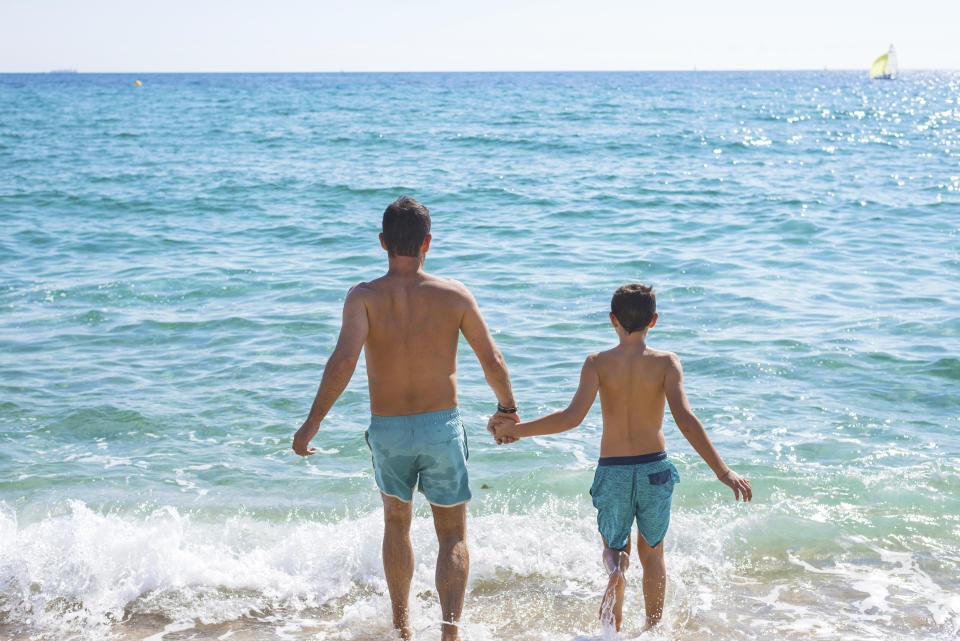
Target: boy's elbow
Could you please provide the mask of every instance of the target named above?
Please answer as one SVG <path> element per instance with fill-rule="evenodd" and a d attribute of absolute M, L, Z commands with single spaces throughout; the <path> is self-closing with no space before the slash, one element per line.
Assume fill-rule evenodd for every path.
<path fill-rule="evenodd" d="M 703 429 L 697 418 L 691 413 L 686 413 L 675 417 L 675 421 L 682 434 L 686 436 L 695 432 L 699 428 Z"/>
<path fill-rule="evenodd" d="M 326 368 L 328 370 L 332 373 L 342 375 L 348 375 L 352 373 L 356 365 L 356 359 L 341 355 L 333 355 L 327 363 Z"/>
<path fill-rule="evenodd" d="M 561 411 L 562 426 L 568 430 L 578 427 L 583 421 L 586 415 L 582 412 L 579 412 L 568 408 Z"/>

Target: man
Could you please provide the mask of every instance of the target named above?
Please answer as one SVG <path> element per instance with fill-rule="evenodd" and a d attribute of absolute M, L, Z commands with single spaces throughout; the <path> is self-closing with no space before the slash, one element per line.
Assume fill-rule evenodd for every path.
<path fill-rule="evenodd" d="M 351 287 L 344 304 L 342 328 L 334 351 L 326 364 L 321 383 L 307 419 L 293 437 L 293 450 L 303 457 L 316 452 L 309 445 L 326 414 L 350 381 L 361 350 L 365 348 L 372 418 L 366 437 L 372 453 L 376 481 L 383 497 L 385 525 L 382 553 L 385 573 L 392 604 L 394 626 L 405 640 L 411 637 L 408 615 L 408 595 L 415 563 L 409 533 L 412 517 L 413 488 L 416 484 L 431 504 L 439 546 L 436 573 L 436 585 L 442 610 L 442 641 L 459 640 L 457 624 L 462 610 L 469 564 L 466 542 L 466 502 L 471 498 L 466 469 L 467 450 L 466 437 L 457 407 L 456 356 L 461 331 L 478 358 L 488 383 L 497 396 L 499 416 L 519 421 L 507 368 L 467 287 L 456 281 L 424 273 L 423 263 L 431 242 L 429 209 L 412 198 L 402 197 L 388 206 L 384 213 L 380 245 L 388 252 L 389 270 L 381 278 Z"/>

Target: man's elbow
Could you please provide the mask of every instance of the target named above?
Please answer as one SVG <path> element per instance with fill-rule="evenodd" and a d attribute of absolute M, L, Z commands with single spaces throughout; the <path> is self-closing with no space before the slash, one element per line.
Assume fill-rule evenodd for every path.
<path fill-rule="evenodd" d="M 498 350 L 494 350 L 490 355 L 481 360 L 481 366 L 488 377 L 492 376 L 499 377 L 506 373 L 506 364 L 502 355 Z"/>

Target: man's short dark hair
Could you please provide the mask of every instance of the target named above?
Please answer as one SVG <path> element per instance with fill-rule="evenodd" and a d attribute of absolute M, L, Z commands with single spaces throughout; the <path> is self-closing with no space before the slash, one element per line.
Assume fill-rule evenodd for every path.
<path fill-rule="evenodd" d="M 629 333 L 646 329 L 652 320 L 656 312 L 656 298 L 652 287 L 637 283 L 631 283 L 619 287 L 615 292 L 611 301 L 611 311 L 623 328 Z"/>
<path fill-rule="evenodd" d="M 431 221 L 428 208 L 413 198 L 402 196 L 390 204 L 384 212 L 382 222 L 382 230 L 386 247 L 390 256 L 419 256 L 420 250 L 426 237 L 430 233 Z"/>

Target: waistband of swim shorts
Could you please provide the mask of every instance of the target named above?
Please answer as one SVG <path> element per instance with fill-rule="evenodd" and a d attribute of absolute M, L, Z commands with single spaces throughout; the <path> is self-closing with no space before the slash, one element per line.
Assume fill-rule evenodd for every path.
<path fill-rule="evenodd" d="M 370 426 L 380 428 L 418 427 L 428 425 L 441 424 L 460 419 L 459 408 L 455 407 L 448 409 L 430 412 L 406 415 L 390 416 L 383 416 L 371 414 Z"/>
<path fill-rule="evenodd" d="M 598 461 L 598 466 L 628 465 L 632 465 L 650 463 L 665 460 L 667 457 L 665 450 L 660 452 L 651 453 L 640 455 L 616 457 L 601 457 Z"/>

